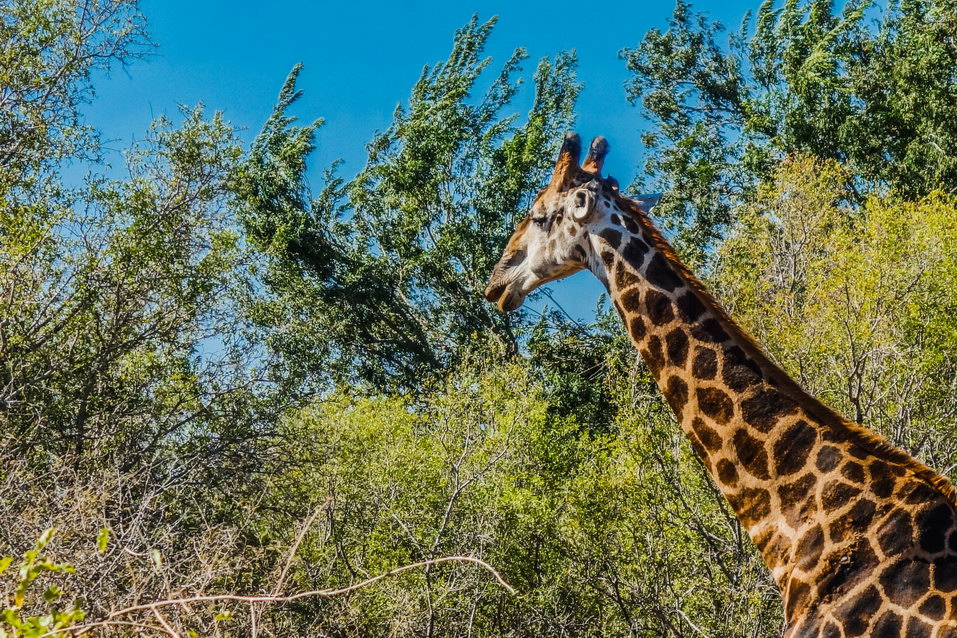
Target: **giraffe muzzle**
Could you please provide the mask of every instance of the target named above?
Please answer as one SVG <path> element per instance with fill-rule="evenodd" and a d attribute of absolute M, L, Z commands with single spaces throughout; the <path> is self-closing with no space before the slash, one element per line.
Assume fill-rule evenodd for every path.
<path fill-rule="evenodd" d="M 499 309 L 505 312 L 510 312 L 520 307 L 524 300 L 525 294 L 519 289 L 522 287 L 513 282 L 512 284 L 498 283 L 493 280 L 485 291 L 484 295 L 487 300 L 497 305 Z"/>

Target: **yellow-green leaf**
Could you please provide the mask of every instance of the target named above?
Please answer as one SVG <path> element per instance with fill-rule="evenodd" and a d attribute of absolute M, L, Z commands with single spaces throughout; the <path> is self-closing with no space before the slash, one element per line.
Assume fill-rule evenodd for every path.
<path fill-rule="evenodd" d="M 36 544 L 36 549 L 39 550 L 44 548 L 50 541 L 56 533 L 56 528 L 48 528 L 39 538 Z"/>
<path fill-rule="evenodd" d="M 63 593 L 62 589 L 55 585 L 52 585 L 46 589 L 43 595 L 45 602 L 52 602 L 60 597 Z"/>
<path fill-rule="evenodd" d="M 97 544 L 97 549 L 100 554 L 102 554 L 106 551 L 110 535 L 110 528 L 101 528 L 98 533 L 96 542 Z"/>

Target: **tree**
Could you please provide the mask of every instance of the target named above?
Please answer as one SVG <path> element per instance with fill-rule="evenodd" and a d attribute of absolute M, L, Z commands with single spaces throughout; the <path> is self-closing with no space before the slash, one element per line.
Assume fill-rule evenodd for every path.
<path fill-rule="evenodd" d="M 158 452 L 176 440 L 179 454 L 202 439 L 223 441 L 232 438 L 227 431 L 211 432 L 230 400 L 230 388 L 238 391 L 251 381 L 245 370 L 230 370 L 241 343 L 227 331 L 236 329 L 236 318 L 226 315 L 241 255 L 225 209 L 229 179 L 240 153 L 231 129 L 218 116 L 206 121 L 200 109 L 185 112 L 182 127 L 160 119 L 145 143 L 129 154 L 129 180 L 92 179 L 76 209 L 61 210 L 55 218 L 26 223 L 15 208 L 0 216 L 0 231 L 6 239 L 0 264 L 0 311 L 5 319 L 0 329 L 0 414 L 11 443 L 20 454 L 62 455 L 97 463 L 109 458 L 125 470 L 154 461 Z"/>
<path fill-rule="evenodd" d="M 125 178 L 104 178 L 96 132 L 83 123 L 79 108 L 92 94 L 91 74 L 136 55 L 146 43 L 142 18 L 134 1 L 17 1 L 0 3 L 0 432 L 0 501 L 4 502 L 0 554 L 19 555 L 49 526 L 61 526 L 64 550 L 80 555 L 77 594 L 88 611 L 100 613 L 119 602 L 152 599 L 169 592 L 170 572 L 192 581 L 186 587 L 203 587 L 223 575 L 213 564 L 235 564 L 232 554 L 254 549 L 236 540 L 235 527 L 218 537 L 211 521 L 224 522 L 244 507 L 239 488 L 251 486 L 274 415 L 268 393 L 261 391 L 235 292 L 244 285 L 243 248 L 229 204 L 235 172 L 243 153 L 231 125 L 198 107 L 155 122 L 143 141 L 126 152 Z M 113 528 L 124 545 L 109 561 L 88 549 L 102 527 Z M 90 172 L 84 180 L 63 176 L 66 163 Z M 53 586 L 45 591 L 48 603 L 60 595 Z M 223 559 L 212 555 L 228 546 Z"/>
<path fill-rule="evenodd" d="M 256 140 L 240 190 L 243 223 L 252 242 L 269 257 L 263 281 L 270 296 L 258 304 L 256 316 L 263 326 L 272 326 L 270 345 L 280 356 L 287 373 L 319 388 L 338 380 L 365 382 L 376 388 L 416 388 L 429 373 L 445 370 L 474 344 L 489 340 L 515 353 L 526 317 L 508 317 L 492 309 L 481 296 L 494 256 L 550 168 L 559 139 L 572 122 L 572 109 L 579 87 L 574 78 L 575 59 L 567 53 L 540 62 L 534 78 L 535 97 L 526 121 L 520 125 L 515 115 L 501 115 L 518 92 L 524 51 L 518 48 L 479 97 L 472 96 L 491 61 L 480 57 L 495 20 L 480 25 L 475 17 L 456 34 L 449 60 L 424 69 L 406 106 L 397 107 L 392 125 L 370 143 L 368 165 L 349 184 L 331 176 L 317 199 L 311 202 L 303 170 L 319 122 L 296 128 L 285 110 L 299 97 L 294 87 L 297 68 L 286 82 L 277 109 Z"/>
<path fill-rule="evenodd" d="M 493 564 L 521 594 L 511 597 L 481 575 L 453 568 L 409 575 L 348 598 L 304 606 L 301 617 L 271 616 L 278 633 L 304 633 L 303 619 L 321 633 L 419 635 L 533 636 L 562 633 L 587 636 L 679 636 L 701 631 L 713 636 L 773 635 L 781 625 L 780 597 L 769 575 L 661 398 L 653 394 L 650 374 L 609 383 L 620 406 L 605 431 L 596 431 L 572 415 L 556 416 L 538 372 L 524 360 L 505 364 L 485 362 L 462 365 L 416 396 L 355 396 L 339 393 L 288 414 L 282 425 L 287 454 L 267 465 L 274 485 L 266 497 L 259 528 L 270 545 L 302 535 L 301 551 L 290 572 L 290 581 L 305 589 L 351 582 L 355 577 L 437 555 L 460 553 L 475 555 Z M 311 521 L 304 532 L 296 522 Z"/>
<path fill-rule="evenodd" d="M 202 108 L 183 109 L 179 125 L 163 117 L 155 122 L 144 142 L 128 150 L 125 180 L 101 177 L 96 132 L 83 124 L 78 107 L 92 96 L 91 73 L 140 54 L 147 41 L 135 1 L 22 1 L 0 6 L 0 74 L 0 208 L 0 418 L 5 434 L 3 451 L 44 464 L 67 461 L 89 472 L 106 462 L 124 472 L 158 464 L 175 475 L 194 462 L 211 469 L 214 458 L 248 458 L 238 450 L 266 429 L 257 415 L 264 394 L 254 390 L 255 381 L 233 293 L 241 286 L 242 247 L 229 206 L 236 169 L 243 153 L 231 126 L 217 115 L 207 116 Z M 61 168 L 68 159 L 91 171 L 89 178 L 66 181 Z"/>
<path fill-rule="evenodd" d="M 844 163 L 854 176 L 853 194 L 859 202 L 873 188 L 886 189 L 911 201 L 957 182 L 956 78 L 949 71 L 957 62 L 957 50 L 950 44 L 957 20 L 957 11 L 952 3 L 921 0 L 889 3 L 872 23 L 875 7 L 869 0 L 851 0 L 838 11 L 830 0 L 787 0 L 779 7 L 769 0 L 759 6 L 752 22 L 750 12 L 725 47 L 717 41 L 723 27 L 693 13 L 687 1 L 679 0 L 667 31 L 650 30 L 636 48 L 621 51 L 633 78 L 627 88 L 630 101 L 641 106 L 651 125 L 644 142 L 651 149 L 641 181 L 645 186 L 668 193 L 655 212 L 679 231 L 679 243 L 690 257 L 701 260 L 733 219 L 734 204 L 750 197 L 759 183 L 771 175 L 779 161 L 800 152 Z"/>
<path fill-rule="evenodd" d="M 22 187 L 39 178 L 44 169 L 55 167 L 64 159 L 72 157 L 90 158 L 97 150 L 96 132 L 82 123 L 79 108 L 94 95 L 90 75 L 143 54 L 147 44 L 143 18 L 135 0 L 14 0 L 0 5 L 0 198 L 6 197 L 14 186 Z"/>

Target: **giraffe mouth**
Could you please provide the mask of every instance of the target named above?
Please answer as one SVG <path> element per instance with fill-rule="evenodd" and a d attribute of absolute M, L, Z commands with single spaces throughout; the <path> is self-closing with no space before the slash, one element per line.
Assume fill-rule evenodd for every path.
<path fill-rule="evenodd" d="M 509 312 L 513 311 L 522 305 L 525 295 L 521 290 L 515 290 L 521 286 L 505 284 L 499 284 L 491 283 L 485 291 L 484 295 L 487 300 L 497 305 L 499 309 L 505 312 Z"/>

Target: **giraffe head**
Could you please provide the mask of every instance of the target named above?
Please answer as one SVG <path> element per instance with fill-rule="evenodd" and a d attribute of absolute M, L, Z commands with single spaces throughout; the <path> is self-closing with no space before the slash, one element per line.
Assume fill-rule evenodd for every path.
<path fill-rule="evenodd" d="M 513 311 L 522 304 L 526 296 L 544 283 L 566 277 L 588 267 L 593 251 L 589 239 L 590 234 L 608 213 L 607 205 L 616 198 L 618 187 L 614 178 L 601 178 L 601 169 L 609 147 L 604 137 L 595 137 L 584 164 L 580 166 L 581 144 L 577 134 L 569 133 L 565 138 L 549 185 L 539 193 L 528 213 L 512 235 L 501 258 L 495 267 L 484 296 L 505 311 Z"/>

